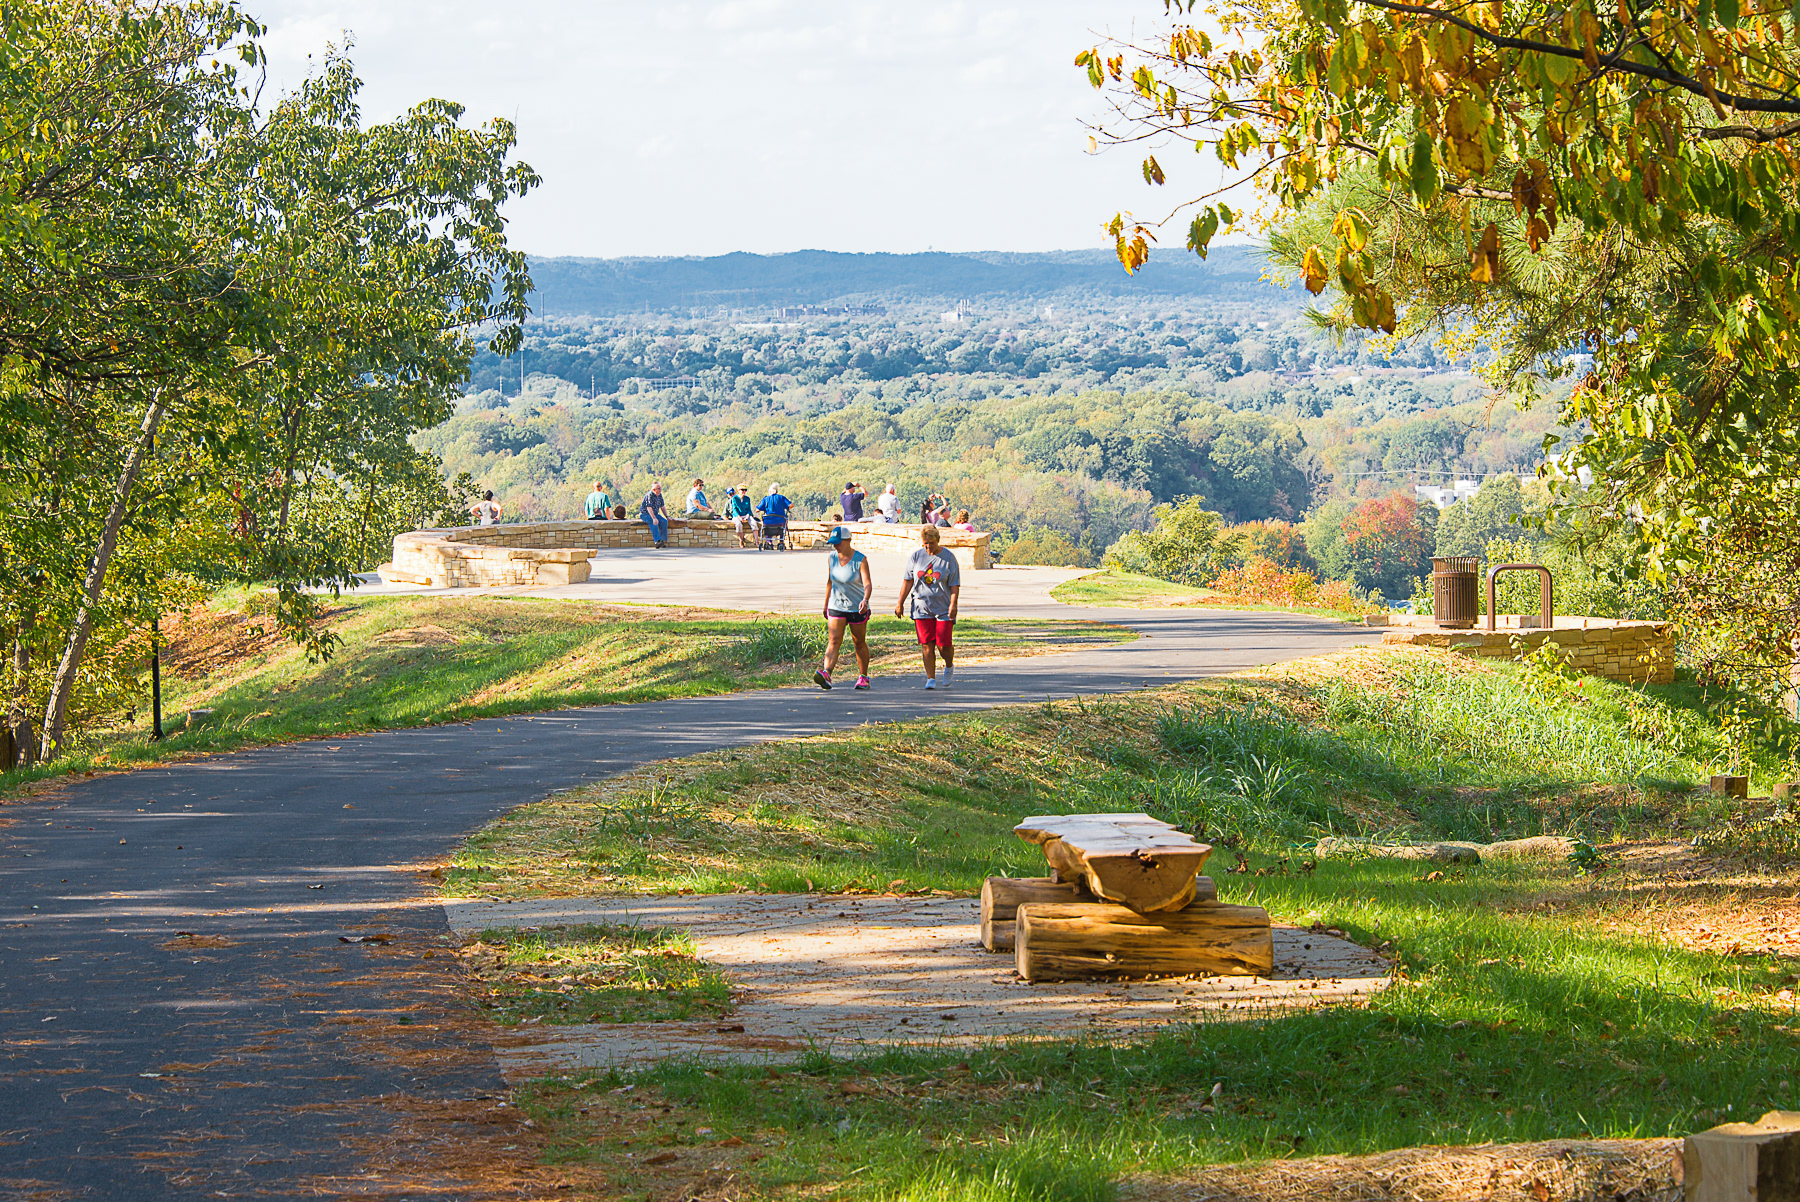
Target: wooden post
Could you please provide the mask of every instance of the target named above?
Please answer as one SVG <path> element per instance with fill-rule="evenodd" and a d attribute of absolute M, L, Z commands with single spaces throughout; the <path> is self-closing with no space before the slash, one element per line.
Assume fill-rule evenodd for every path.
<path fill-rule="evenodd" d="M 1019 975 L 1028 981 L 1070 980 L 1087 978 L 1204 975 L 1265 975 L 1273 969 L 1272 931 L 1266 911 L 1259 907 L 1207 903 L 1176 911 L 1142 914 L 1128 907 L 1110 903 L 1029 902 L 1018 906 L 1015 918 L 1015 963 Z"/>
<path fill-rule="evenodd" d="M 1015 914 L 1019 905 L 1031 902 L 1089 902 L 1097 900 L 1077 882 L 1058 882 L 1051 878 L 1017 878 L 989 877 L 984 883 L 981 895 L 981 941 L 986 950 L 998 952 L 1014 950 Z M 1211 878 L 1203 876 L 1196 879 L 1195 902 L 1211 902 L 1217 900 L 1217 889 Z"/>

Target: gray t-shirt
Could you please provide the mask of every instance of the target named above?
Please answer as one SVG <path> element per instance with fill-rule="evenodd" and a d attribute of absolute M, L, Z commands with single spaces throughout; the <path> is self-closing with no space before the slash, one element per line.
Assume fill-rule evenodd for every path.
<path fill-rule="evenodd" d="M 935 554 L 921 546 L 910 558 L 904 578 L 913 585 L 909 601 L 911 616 L 915 618 L 949 619 L 950 590 L 960 585 L 960 565 L 951 553 L 941 547 Z"/>

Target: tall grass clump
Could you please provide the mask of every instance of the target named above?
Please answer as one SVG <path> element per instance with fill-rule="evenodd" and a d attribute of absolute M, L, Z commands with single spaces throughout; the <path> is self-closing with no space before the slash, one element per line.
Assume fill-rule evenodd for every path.
<path fill-rule="evenodd" d="M 788 615 L 759 622 L 751 633 L 737 642 L 733 652 L 740 666 L 746 668 L 805 663 L 823 657 L 827 644 L 826 633 L 820 621 Z"/>
<path fill-rule="evenodd" d="M 1549 687 L 1530 672 L 1453 672 L 1434 664 L 1411 666 L 1400 673 L 1399 688 L 1373 689 L 1340 679 L 1324 683 L 1315 693 L 1332 727 L 1358 723 L 1383 729 L 1396 738 L 1428 743 L 1440 753 L 1511 776 L 1532 768 L 1554 779 L 1626 783 L 1682 777 L 1688 768 L 1670 744 L 1635 737 L 1631 724 L 1618 721 L 1616 705 L 1593 703 L 1624 687 L 1588 677 L 1563 689 Z"/>

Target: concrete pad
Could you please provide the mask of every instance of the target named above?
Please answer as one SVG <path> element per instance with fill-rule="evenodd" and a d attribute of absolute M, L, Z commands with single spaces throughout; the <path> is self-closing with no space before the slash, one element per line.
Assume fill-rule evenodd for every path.
<path fill-rule="evenodd" d="M 365 585 L 356 589 L 356 595 L 510 595 L 817 614 L 823 600 L 827 550 L 779 552 L 708 548 L 669 550 L 632 548 L 602 552 L 589 559 L 589 576 L 584 582 L 548 587 L 514 586 L 444 589 L 398 583 Z M 1093 616 L 1051 600 L 1048 592 L 1056 585 L 1091 573 L 1086 569 L 995 565 L 991 570 L 963 572 L 961 608 L 969 616 L 1067 619 Z M 870 556 L 876 609 L 890 612 L 898 592 L 905 560 L 895 555 Z"/>
<path fill-rule="evenodd" d="M 687 1057 L 745 1062 L 786 1061 L 814 1048 L 854 1056 L 894 1045 L 969 1046 L 999 1040 L 1137 1035 L 1164 1024 L 1213 1017 L 1248 1017 L 1368 996 L 1387 986 L 1388 964 L 1380 956 L 1345 939 L 1279 926 L 1274 929 L 1276 971 L 1272 977 L 1231 977 L 1119 983 L 1077 982 L 1030 985 L 1015 976 L 1012 955 L 988 953 L 979 944 L 978 903 L 973 899 L 740 894 L 712 896 L 581 898 L 504 902 L 446 901 L 451 930 L 467 936 L 486 929 L 602 923 L 676 926 L 690 931 L 702 957 L 724 970 L 743 997 L 736 1014 L 719 1021 L 529 1027 L 534 1043 L 497 1050 L 509 1079 L 596 1066 L 634 1066 Z"/>

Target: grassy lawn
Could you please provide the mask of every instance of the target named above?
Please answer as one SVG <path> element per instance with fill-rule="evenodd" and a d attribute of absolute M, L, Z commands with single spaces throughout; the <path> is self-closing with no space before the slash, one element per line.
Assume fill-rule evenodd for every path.
<path fill-rule="evenodd" d="M 1363 650 L 1125 699 L 1025 706 L 856 731 L 667 763 L 518 811 L 474 837 L 447 875 L 450 892 L 498 897 L 672 889 L 975 890 L 987 874 L 1039 875 L 1042 855 L 1009 833 L 1024 813 L 1142 808 L 1210 838 L 1222 900 L 1265 905 L 1278 922 L 1331 927 L 1394 958 L 1396 986 L 1367 1002 L 1252 1021 L 1207 1019 L 1138 1039 L 891 1052 L 853 1063 L 820 1057 L 786 1069 L 693 1063 L 542 1079 L 518 1092 L 558 1160 L 608 1166 L 618 1193 L 674 1196 L 699 1166 L 732 1171 L 751 1195 L 937 1199 L 1109 1199 L 1125 1174 L 1182 1175 L 1208 1163 L 1444 1143 L 1673 1135 L 1800 1102 L 1800 1014 L 1796 1013 L 1800 844 L 1767 801 L 1726 803 L 1692 787 L 1731 754 L 1711 700 L 1688 684 L 1637 690 L 1414 649 Z M 1377 859 L 1315 861 L 1309 847 L 1326 832 L 1483 840 L 1561 832 L 1597 845 L 1584 861 L 1497 861 L 1455 870 Z M 1771 726 L 1746 753 L 1761 787 L 1787 772 Z"/>
<path fill-rule="evenodd" d="M 1054 586 L 1050 594 L 1053 599 L 1066 604 L 1084 606 L 1158 609 L 1197 606 L 1246 611 L 1285 612 L 1333 618 L 1341 621 L 1360 622 L 1360 615 L 1315 605 L 1285 605 L 1250 601 L 1210 589 L 1185 586 L 1149 576 L 1111 569 L 1106 569 Z"/>
<path fill-rule="evenodd" d="M 1174 602 L 1195 600 L 1216 595 L 1212 590 L 1195 588 L 1166 581 L 1150 576 L 1110 569 L 1104 569 L 1052 587 L 1050 596 L 1057 601 L 1073 605 L 1138 608 L 1164 608 Z"/>
<path fill-rule="evenodd" d="M 817 617 L 508 597 L 393 597 L 343 600 L 332 608 L 328 623 L 344 642 L 327 663 L 311 664 L 260 609 L 258 594 L 238 592 L 165 625 L 164 680 L 165 740 L 150 744 L 148 712 L 48 768 L 0 775 L 0 794 L 29 780 L 303 738 L 423 725 L 574 706 L 644 701 L 795 684 L 809 679 L 824 646 L 823 624 Z M 1092 623 L 976 619 L 958 622 L 959 649 L 968 660 L 1034 654 L 1133 638 L 1125 629 Z M 912 665 L 918 656 L 910 622 L 878 616 L 869 625 L 877 672 Z M 197 708 L 212 712 L 189 724 L 185 714 Z"/>

